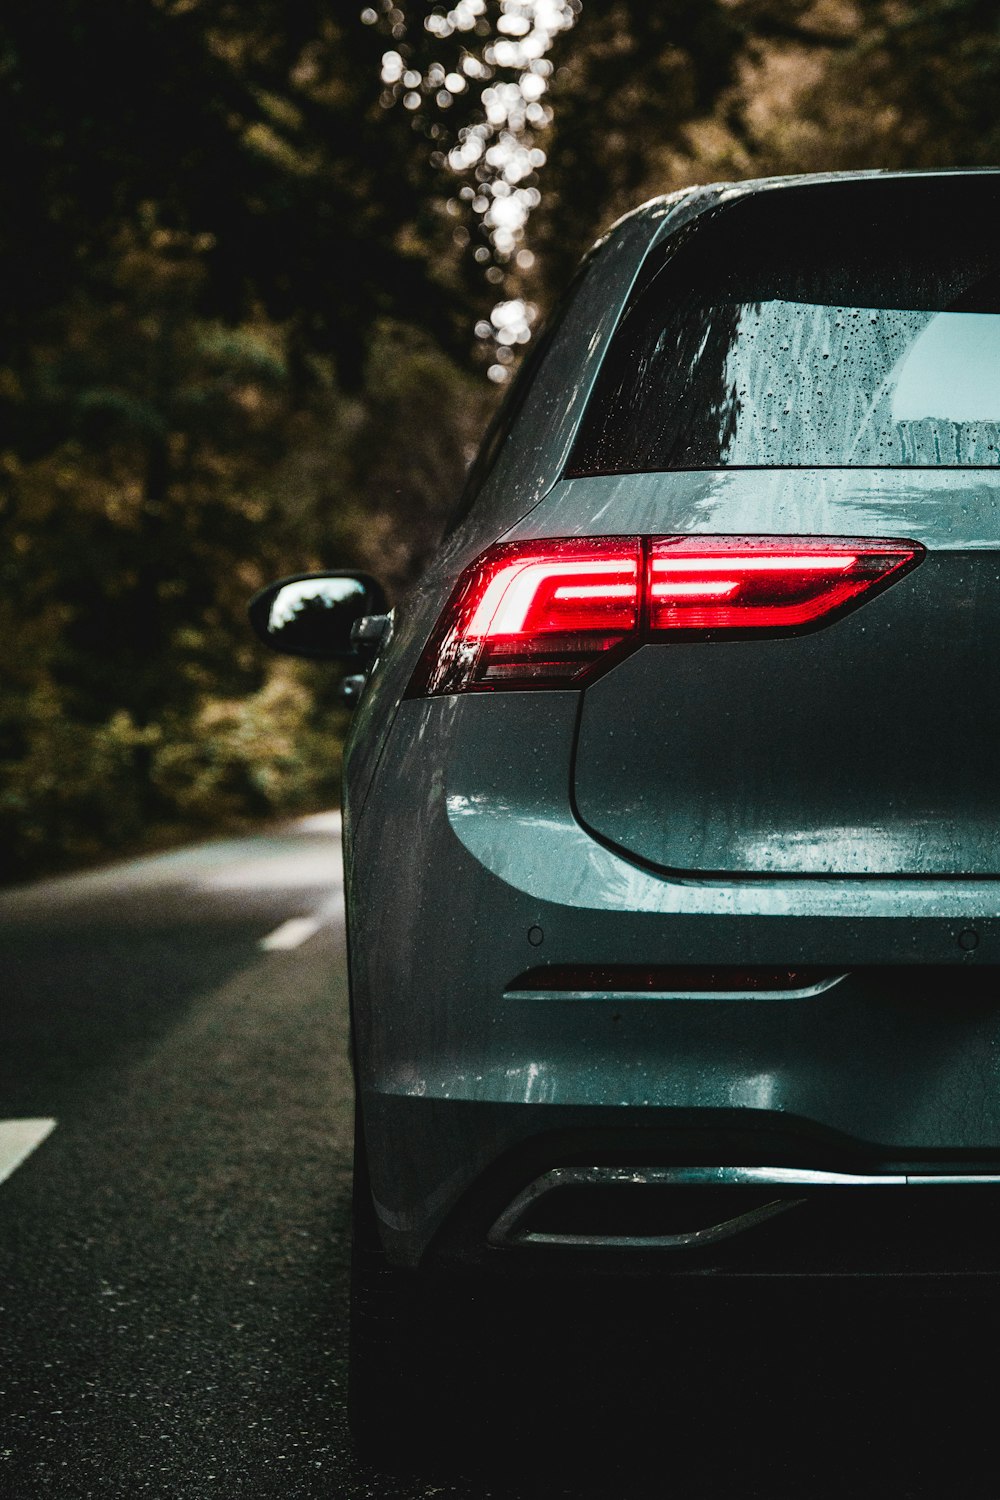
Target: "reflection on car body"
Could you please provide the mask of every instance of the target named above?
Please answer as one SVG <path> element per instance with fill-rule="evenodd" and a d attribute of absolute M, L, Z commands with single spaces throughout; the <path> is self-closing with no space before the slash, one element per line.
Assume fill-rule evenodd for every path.
<path fill-rule="evenodd" d="M 345 616 L 311 654 L 354 654 L 368 675 L 345 758 L 345 846 L 358 1110 L 352 1404 L 357 1434 L 369 1433 L 414 1366 L 408 1310 L 422 1269 L 460 1265 L 498 1274 L 529 1264 L 618 1267 L 631 1256 L 678 1293 L 775 1277 L 991 1285 L 1000 1152 L 995 966 L 1000 956 L 1000 678 L 994 662 L 1000 611 L 1000 273 L 992 231 L 1000 173 L 846 174 L 715 186 L 656 200 L 623 219 L 594 250 L 496 422 L 438 558 L 389 622 L 362 625 L 351 646 Z M 356 613 L 381 615 L 383 602 L 361 590 Z"/>

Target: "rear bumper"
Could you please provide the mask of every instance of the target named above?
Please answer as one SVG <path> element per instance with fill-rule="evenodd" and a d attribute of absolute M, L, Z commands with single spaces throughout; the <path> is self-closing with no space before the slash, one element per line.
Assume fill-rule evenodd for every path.
<path fill-rule="evenodd" d="M 598 1139 L 610 1164 L 769 1165 L 840 1171 L 982 1171 L 1000 1162 L 1000 1009 L 992 964 L 1000 962 L 1000 882 L 751 879 L 727 884 L 666 878 L 632 864 L 588 835 L 575 819 L 567 792 L 574 694 L 510 694 L 500 721 L 488 696 L 403 703 L 380 770 L 381 784 L 357 828 L 348 885 L 356 1066 L 372 1179 L 386 1249 L 398 1263 L 418 1264 L 456 1213 L 485 1194 L 496 1214 L 539 1173 L 592 1160 L 579 1152 Z M 601 991 L 548 995 L 516 986 L 525 972 L 544 965 L 817 966 L 847 975 L 831 987 L 778 999 L 749 994 L 707 1000 Z M 498 1164 L 517 1158 L 519 1176 L 502 1202 L 488 1185 Z M 704 1131 L 723 1132 L 726 1146 L 705 1154 Z M 623 1156 L 606 1155 L 621 1134 L 629 1144 Z M 677 1130 L 698 1138 L 678 1151 Z"/>
<path fill-rule="evenodd" d="M 517 1105 L 437 1099 L 411 1100 L 369 1093 L 362 1104 L 370 1153 L 383 1170 L 374 1195 L 383 1238 L 393 1260 L 409 1265 L 445 1262 L 511 1277 L 574 1271 L 678 1277 L 687 1280 L 861 1280 L 891 1277 L 917 1285 L 996 1277 L 1000 1272 L 1000 1150 L 893 1155 L 807 1120 L 767 1111 L 676 1110 Z M 622 1211 L 599 1202 L 562 1209 L 559 1192 L 538 1196 L 555 1178 L 566 1184 L 616 1182 Z M 731 1233 L 684 1235 L 687 1244 L 654 1243 L 654 1236 L 707 1228 L 744 1217 Z M 645 1215 L 635 1213 L 641 1183 L 671 1187 Z M 688 1183 L 709 1178 L 708 1204 L 692 1203 Z M 777 1202 L 789 1210 L 755 1216 L 757 1208 Z M 743 1163 L 738 1173 L 719 1169 L 725 1161 Z M 719 1187 L 720 1177 L 744 1179 Z M 771 1187 L 763 1178 L 785 1177 Z M 666 1224 L 657 1223 L 666 1202 Z"/>

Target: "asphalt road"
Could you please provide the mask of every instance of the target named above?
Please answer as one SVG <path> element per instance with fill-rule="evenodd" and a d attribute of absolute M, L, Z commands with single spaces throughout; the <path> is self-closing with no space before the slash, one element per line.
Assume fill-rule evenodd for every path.
<path fill-rule="evenodd" d="M 251 838 L 221 841 L 0 894 L 0 1145 L 0 1495 L 16 1500 L 130 1497 L 375 1497 L 511 1500 L 530 1495 L 695 1496 L 994 1495 L 996 1326 L 976 1309 L 797 1313 L 778 1320 L 770 1312 L 680 1330 L 641 1288 L 624 1295 L 580 1288 L 519 1299 L 484 1328 L 468 1407 L 454 1446 L 398 1475 L 357 1464 L 347 1439 L 345 1342 L 352 1112 L 337 819 L 329 814 Z"/>

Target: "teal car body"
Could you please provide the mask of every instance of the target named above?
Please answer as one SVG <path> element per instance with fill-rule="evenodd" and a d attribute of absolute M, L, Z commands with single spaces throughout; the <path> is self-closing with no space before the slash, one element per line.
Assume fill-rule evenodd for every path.
<path fill-rule="evenodd" d="M 372 669 L 346 756 L 348 892 L 358 1089 L 379 1231 L 390 1259 L 412 1267 L 447 1242 L 449 1220 L 489 1229 L 523 1190 L 593 1153 L 614 1167 L 765 1167 L 838 1176 L 993 1180 L 1000 1165 L 999 1015 L 992 1002 L 1000 947 L 1000 783 L 995 774 L 1000 678 L 994 664 L 1000 608 L 1000 466 L 972 465 L 722 467 L 566 477 L 566 467 L 600 368 L 644 261 L 701 216 L 797 193 L 796 213 L 824 195 L 904 187 L 913 202 L 957 186 L 986 205 L 997 176 L 865 174 L 716 186 L 655 201 L 625 218 L 594 251 L 469 505 L 424 580 L 397 611 L 392 645 Z M 557 537 L 761 535 L 909 538 L 927 552 L 918 568 L 846 617 L 804 636 L 646 644 L 581 689 L 405 695 L 455 580 L 490 545 Z M 578 1213 L 566 1236 L 597 1246 L 624 1238 L 601 1207 L 592 1236 Z M 687 969 L 730 969 L 726 984 L 684 988 Z M 769 971 L 803 971 L 782 990 L 767 987 Z M 514 1228 L 494 1257 L 526 1250 Z M 553 1200 L 551 1247 L 561 1239 Z M 869 1244 L 856 1268 L 873 1268 Z"/>
<path fill-rule="evenodd" d="M 345 859 L 364 1257 L 400 1274 L 460 1263 L 500 1274 L 530 1265 L 634 1269 L 702 1287 L 768 1277 L 992 1283 L 1000 1166 L 1000 668 L 1000 268 L 991 242 L 1000 172 L 843 174 L 716 185 L 659 198 L 623 218 L 591 252 L 488 437 L 439 555 L 378 637 L 345 755 Z M 526 568 L 569 577 L 596 558 L 605 572 L 550 590 L 549 657 L 524 656 L 533 598 L 495 649 L 478 616 Z M 792 617 L 759 580 L 784 567 L 802 599 L 807 571 L 861 569 L 855 595 L 828 578 L 830 607 Z M 594 596 L 613 622 L 590 666 L 573 667 L 575 644 L 551 623 Z M 371 1370 L 368 1317 L 357 1317 L 357 1363 Z"/>

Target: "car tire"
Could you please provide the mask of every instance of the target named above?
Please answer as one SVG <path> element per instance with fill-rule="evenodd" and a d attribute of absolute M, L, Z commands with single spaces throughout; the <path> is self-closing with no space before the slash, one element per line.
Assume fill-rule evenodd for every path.
<path fill-rule="evenodd" d="M 351 1438 L 358 1457 L 378 1467 L 406 1467 L 426 1443 L 427 1376 L 425 1351 L 421 1351 L 421 1300 L 418 1273 L 391 1265 L 382 1249 L 371 1190 L 360 1117 L 356 1115 L 352 1207 L 348 1377 L 348 1415 Z"/>

